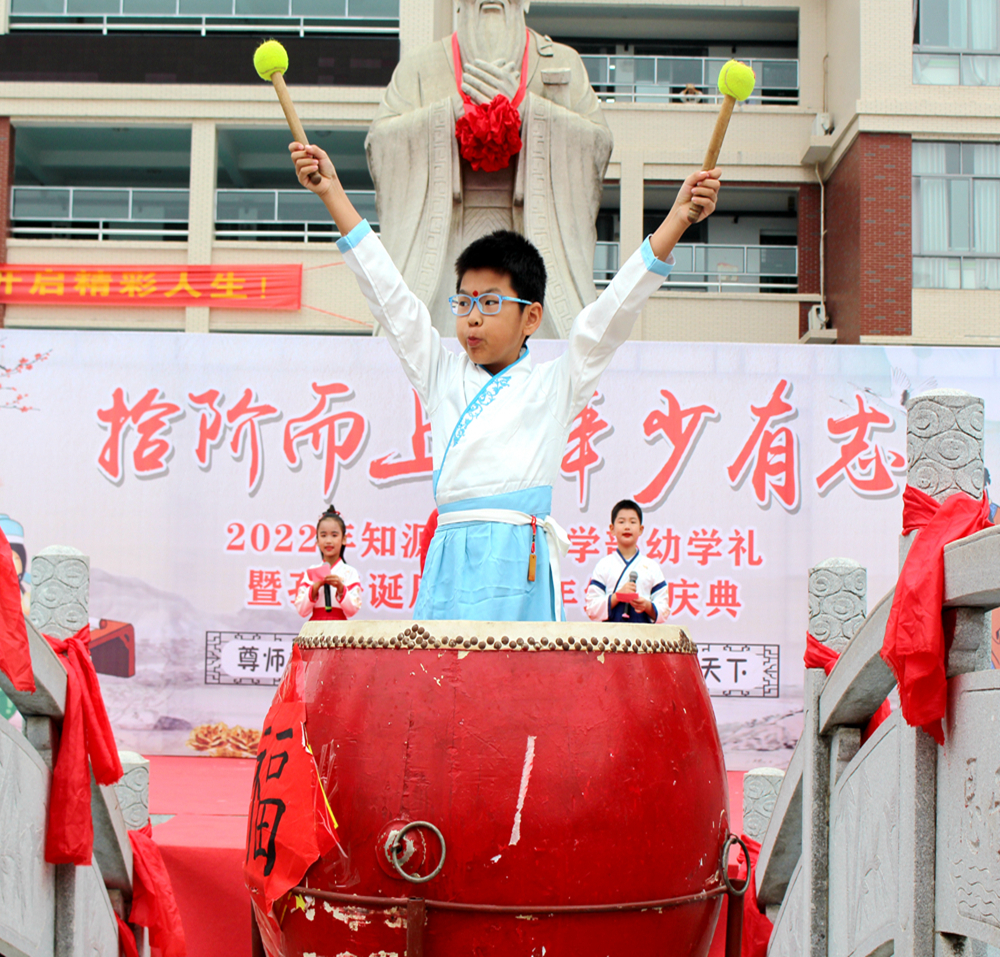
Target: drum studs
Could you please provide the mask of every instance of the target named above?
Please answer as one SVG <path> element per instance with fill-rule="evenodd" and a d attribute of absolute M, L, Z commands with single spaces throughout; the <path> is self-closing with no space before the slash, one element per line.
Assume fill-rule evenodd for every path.
<path fill-rule="evenodd" d="M 303 635 L 296 638 L 296 643 L 301 649 L 380 648 L 420 649 L 435 648 L 524 651 L 532 652 L 562 650 L 634 653 L 654 653 L 697 654 L 697 647 L 683 630 L 674 638 L 651 637 L 642 639 L 622 638 L 606 634 L 599 636 L 561 636 L 554 638 L 531 635 L 512 639 L 508 636 L 434 636 L 421 626 L 416 625 L 392 636 L 380 635 Z"/>

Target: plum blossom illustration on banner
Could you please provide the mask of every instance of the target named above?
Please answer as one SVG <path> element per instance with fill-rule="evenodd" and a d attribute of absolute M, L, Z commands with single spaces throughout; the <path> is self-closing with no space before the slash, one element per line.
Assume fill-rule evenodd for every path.
<path fill-rule="evenodd" d="M 35 407 L 29 404 L 29 395 L 20 387 L 7 383 L 18 376 L 31 371 L 38 364 L 47 360 L 51 354 L 51 349 L 44 352 L 36 352 L 30 357 L 25 356 L 19 357 L 17 361 L 10 360 L 6 355 L 6 344 L 0 340 L 0 410 L 11 410 L 23 412 L 38 411 Z"/>
<path fill-rule="evenodd" d="M 800 497 L 798 436 L 786 425 L 771 428 L 797 415 L 797 410 L 787 399 L 793 389 L 788 379 L 781 379 L 774 388 L 768 401 L 762 406 L 750 405 L 750 411 L 757 421 L 739 454 L 726 471 L 731 487 L 738 488 L 749 471 L 751 478 L 751 486 L 758 505 L 768 507 L 773 494 L 787 511 L 794 511 L 798 506 Z"/>

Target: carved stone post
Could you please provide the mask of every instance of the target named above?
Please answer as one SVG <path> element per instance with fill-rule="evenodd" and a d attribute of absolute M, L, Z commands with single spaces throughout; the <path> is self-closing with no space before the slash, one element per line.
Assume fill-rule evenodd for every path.
<path fill-rule="evenodd" d="M 853 638 L 864 621 L 867 611 L 867 573 L 865 568 L 855 561 L 844 558 L 829 558 L 809 570 L 809 634 L 839 654 L 845 649 L 849 640 Z"/>
<path fill-rule="evenodd" d="M 131 751 L 120 751 L 119 755 L 124 771 L 122 779 L 114 786 L 124 819 L 129 830 L 134 830 L 144 827 L 149 821 L 149 777 L 150 761 L 139 754 Z"/>
<path fill-rule="evenodd" d="M 74 634 L 87 623 L 89 614 L 89 558 L 77 549 L 66 546 L 49 546 L 33 558 L 31 567 L 33 584 L 30 620 L 40 632 L 55 638 L 66 638 Z M 70 863 L 56 866 L 55 893 L 55 957 L 72 957 L 75 945 L 76 901 L 76 867 Z M 29 741 L 51 739 L 52 719 L 32 716 L 25 721 Z"/>
<path fill-rule="evenodd" d="M 962 391 L 941 389 L 922 393 L 907 402 L 907 484 L 919 489 L 940 502 L 960 490 L 977 499 L 982 496 L 984 484 L 983 442 L 984 426 L 984 404 L 982 399 Z"/>
<path fill-rule="evenodd" d="M 899 821 L 900 875 L 906 875 L 899 888 L 899 922 L 904 937 L 896 941 L 897 952 L 929 957 L 935 952 L 934 882 L 935 878 L 937 745 L 921 730 L 900 722 L 900 780 L 908 786 L 901 787 Z M 907 402 L 907 432 L 908 484 L 940 502 L 961 491 L 979 500 L 983 494 L 985 479 L 983 456 L 984 406 L 982 399 L 961 391 L 940 389 L 924 393 Z M 982 656 L 989 663 L 989 614 L 972 608 L 957 612 L 948 664 L 948 675 L 974 670 Z M 915 536 L 916 532 L 900 538 L 900 568 Z"/>
<path fill-rule="evenodd" d="M 774 768 L 758 768 L 747 772 L 743 780 L 743 834 L 759 843 L 763 841 L 785 774 L 782 770 Z"/>

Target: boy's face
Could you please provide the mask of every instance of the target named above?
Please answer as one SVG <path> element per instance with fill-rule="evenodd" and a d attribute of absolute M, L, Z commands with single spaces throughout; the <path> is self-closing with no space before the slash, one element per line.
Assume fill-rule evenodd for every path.
<path fill-rule="evenodd" d="M 535 332 L 541 323 L 542 307 L 539 302 L 526 306 L 516 302 L 504 301 L 496 315 L 482 315 L 476 305 L 466 317 L 456 317 L 456 336 L 471 359 L 494 375 L 518 360 L 524 339 Z M 489 269 L 471 269 L 462 276 L 459 288 L 459 294 L 474 296 L 489 292 L 520 299 L 510 284 L 509 275 Z"/>
<path fill-rule="evenodd" d="M 636 512 L 631 509 L 621 509 L 610 527 L 610 529 L 620 549 L 629 550 L 635 548 L 643 532 L 643 526 Z"/>

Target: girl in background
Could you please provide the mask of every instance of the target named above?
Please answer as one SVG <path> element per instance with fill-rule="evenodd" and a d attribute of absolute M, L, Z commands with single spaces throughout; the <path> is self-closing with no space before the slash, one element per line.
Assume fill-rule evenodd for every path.
<path fill-rule="evenodd" d="M 316 534 L 317 544 L 323 563 L 309 568 L 307 572 L 308 581 L 301 585 L 295 600 L 295 606 L 302 617 L 315 621 L 330 620 L 345 620 L 357 614 L 363 603 L 363 592 L 358 573 L 343 561 L 343 555 L 346 526 L 341 514 L 331 505 L 321 516 L 317 524 Z"/>

